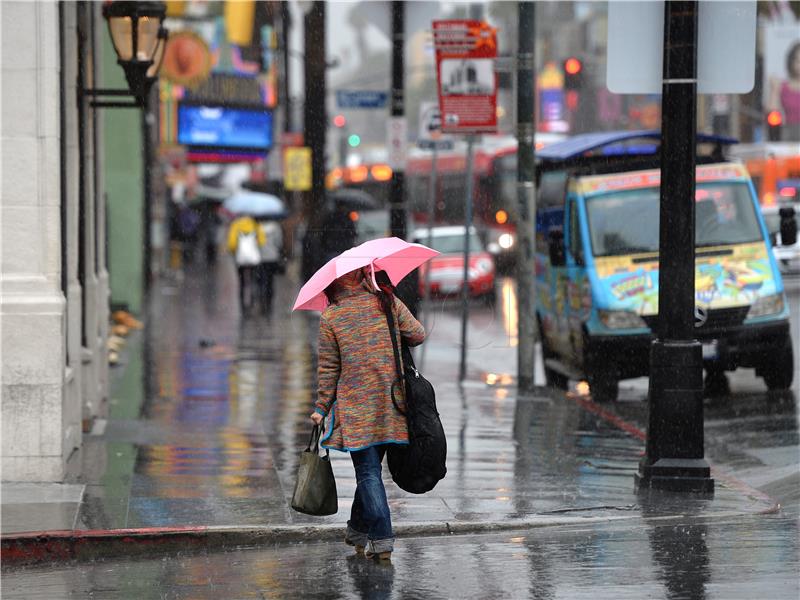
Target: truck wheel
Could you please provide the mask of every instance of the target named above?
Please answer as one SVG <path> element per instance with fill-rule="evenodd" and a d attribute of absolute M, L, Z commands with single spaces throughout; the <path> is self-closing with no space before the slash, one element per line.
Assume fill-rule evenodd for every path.
<path fill-rule="evenodd" d="M 789 339 L 781 352 L 776 354 L 772 360 L 761 365 L 759 373 L 770 391 L 787 390 L 790 388 L 793 380 L 794 370 L 793 354 L 791 341 Z"/>
<path fill-rule="evenodd" d="M 602 403 L 613 402 L 617 400 L 619 388 L 619 381 L 612 373 L 606 372 L 601 372 L 591 373 L 587 373 L 587 381 L 589 385 L 591 398 L 597 403 Z"/>
<path fill-rule="evenodd" d="M 555 389 L 564 390 L 568 390 L 568 378 L 559 372 L 547 367 L 545 362 L 544 368 L 546 385 Z M 537 316 L 537 321 L 539 336 L 541 340 L 542 355 L 544 361 L 551 358 L 557 358 L 554 352 L 549 348 L 541 326 L 541 322 Z"/>

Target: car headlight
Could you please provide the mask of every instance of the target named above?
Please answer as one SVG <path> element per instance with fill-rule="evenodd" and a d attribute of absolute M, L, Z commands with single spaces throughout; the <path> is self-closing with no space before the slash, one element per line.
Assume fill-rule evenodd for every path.
<path fill-rule="evenodd" d="M 514 239 L 513 235 L 508 233 L 503 233 L 498 239 L 498 245 L 503 249 L 507 249 L 511 248 L 514 244 Z"/>
<path fill-rule="evenodd" d="M 482 258 L 477 260 L 474 264 L 474 266 L 469 269 L 469 276 L 470 280 L 474 279 L 492 272 L 493 268 L 493 264 L 491 260 L 484 258 Z"/>
<path fill-rule="evenodd" d="M 758 298 L 751 306 L 746 317 L 750 319 L 782 312 L 784 309 L 784 305 L 783 294 L 776 294 Z"/>
<path fill-rule="evenodd" d="M 610 329 L 630 329 L 643 328 L 647 326 L 643 319 L 637 314 L 631 311 L 599 310 L 598 315 L 600 320 L 604 326 Z"/>
<path fill-rule="evenodd" d="M 493 268 L 493 264 L 491 260 L 483 258 L 476 261 L 476 268 L 478 272 L 485 274 L 491 272 Z"/>

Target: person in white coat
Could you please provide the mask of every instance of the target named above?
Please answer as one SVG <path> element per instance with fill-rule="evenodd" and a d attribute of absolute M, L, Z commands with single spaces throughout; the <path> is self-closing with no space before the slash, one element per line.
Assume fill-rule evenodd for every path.
<path fill-rule="evenodd" d="M 271 312 L 274 292 L 274 277 L 279 270 L 283 251 L 283 232 L 279 223 L 273 220 L 259 221 L 259 225 L 265 237 L 265 242 L 261 247 L 261 262 L 259 266 L 259 276 L 261 307 L 264 314 Z"/>

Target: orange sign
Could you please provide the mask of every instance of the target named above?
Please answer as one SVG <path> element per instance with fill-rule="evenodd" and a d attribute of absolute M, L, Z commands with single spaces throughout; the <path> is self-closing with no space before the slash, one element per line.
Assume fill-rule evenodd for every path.
<path fill-rule="evenodd" d="M 212 56 L 207 44 L 200 36 L 191 31 L 178 31 L 169 35 L 161 69 L 160 75 L 175 84 L 193 88 L 205 81 L 209 76 L 212 66 Z"/>

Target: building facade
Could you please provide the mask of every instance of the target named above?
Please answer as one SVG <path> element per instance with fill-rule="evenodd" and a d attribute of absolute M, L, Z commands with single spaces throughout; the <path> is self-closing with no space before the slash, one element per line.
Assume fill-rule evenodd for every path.
<path fill-rule="evenodd" d="M 2 195 L 0 199 L 0 232 L 3 240 L 0 267 L 0 323 L 2 371 L 2 479 L 6 481 L 63 481 L 79 471 L 82 437 L 94 420 L 105 415 L 108 392 L 107 342 L 109 317 L 109 276 L 106 264 L 106 193 L 102 166 L 103 134 L 98 110 L 92 109 L 82 89 L 98 87 L 103 35 L 107 37 L 98 2 L 0 2 L 0 22 L 2 26 Z"/>

